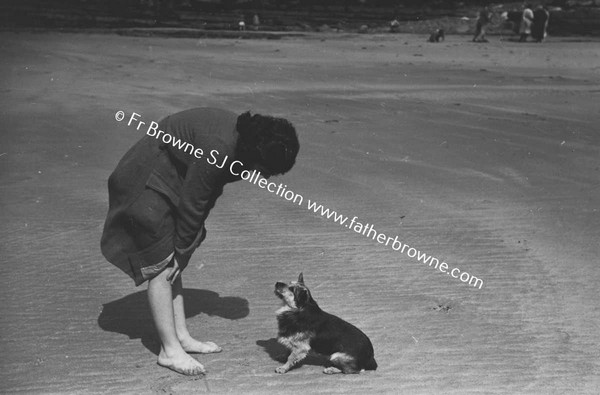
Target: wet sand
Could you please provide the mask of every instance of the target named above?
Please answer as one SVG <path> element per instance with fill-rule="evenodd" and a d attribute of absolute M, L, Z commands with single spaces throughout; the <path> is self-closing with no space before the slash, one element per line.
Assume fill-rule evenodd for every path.
<path fill-rule="evenodd" d="M 600 218 L 599 43 L 554 38 L 541 45 L 516 43 L 493 37 L 490 44 L 472 44 L 469 37 L 451 36 L 443 44 L 427 44 L 420 35 L 332 36 L 274 41 L 173 39 L 79 34 L 1 32 L 0 80 L 2 127 L 0 138 L 1 237 L 0 393 L 301 393 L 595 394 L 600 387 L 598 348 L 600 341 L 600 311 L 598 307 Z M 145 285 L 135 289 L 133 282 L 104 260 L 98 246 L 107 204 L 106 180 L 122 155 L 144 133 L 115 120 L 115 111 L 137 112 L 150 121 L 193 106 L 216 106 L 288 117 L 297 127 L 302 143 L 297 165 L 290 173 L 277 179 L 299 194 L 399 239 L 485 281 L 479 290 L 273 194 L 244 181 L 228 186 L 207 222 L 208 236 L 184 273 L 190 330 L 200 338 L 218 342 L 224 349 L 223 353 L 197 357 L 210 372 L 203 378 L 187 378 L 156 366 L 157 342 L 146 301 Z M 273 372 L 283 351 L 276 342 L 274 282 L 293 280 L 301 270 L 321 307 L 359 326 L 373 341 L 379 370 L 359 375 L 323 375 L 316 359 L 283 376 Z"/>

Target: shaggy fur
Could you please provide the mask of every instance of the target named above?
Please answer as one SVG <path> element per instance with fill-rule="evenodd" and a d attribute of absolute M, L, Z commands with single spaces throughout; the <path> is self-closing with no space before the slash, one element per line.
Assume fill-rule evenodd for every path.
<path fill-rule="evenodd" d="M 276 312 L 279 329 L 277 341 L 291 350 L 286 363 L 275 371 L 279 373 L 285 373 L 303 360 L 311 350 L 319 354 L 329 356 L 329 361 L 332 366 L 326 368 L 323 372 L 327 374 L 338 373 L 358 373 L 362 370 L 375 370 L 377 367 L 371 342 L 365 334 L 353 325 L 331 314 L 324 312 L 312 297 L 310 292 L 306 286 L 301 272 L 297 282 L 293 282 L 288 285 L 280 282 L 276 283 L 275 294 L 284 302 L 284 306 Z"/>

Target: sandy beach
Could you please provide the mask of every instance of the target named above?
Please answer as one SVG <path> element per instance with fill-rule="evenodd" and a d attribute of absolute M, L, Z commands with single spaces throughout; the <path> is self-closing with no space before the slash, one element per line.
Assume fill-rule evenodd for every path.
<path fill-rule="evenodd" d="M 348 35 L 324 34 L 278 40 L 257 40 L 132 37 L 107 34 L 0 32 L 0 99 L 2 122 L 0 137 L 0 301 L 0 392 L 8 394 L 186 393 L 493 394 L 597 394 L 600 388 L 600 309 L 597 302 L 600 279 L 600 41 L 553 38 L 542 44 L 520 44 L 495 35 L 487 44 L 473 44 L 468 36 L 450 36 L 436 45 L 417 35 Z M 204 378 L 187 378 L 156 365 L 158 344 L 146 300 L 146 285 L 136 288 L 131 280 L 104 260 L 98 245 L 108 205 L 106 180 L 126 150 L 145 133 L 114 118 L 118 110 L 154 122 L 171 113 L 197 106 L 214 106 L 286 117 L 297 127 L 301 145 L 296 167 L 287 175 L 274 179 L 305 198 L 301 206 L 244 181 L 227 186 L 207 222 L 208 236 L 184 272 L 188 323 L 195 336 L 221 344 L 223 353 L 197 356 L 209 372 Z M 323 375 L 317 358 L 282 376 L 274 372 L 285 349 L 277 344 L 275 281 L 293 281 L 301 271 L 320 307 L 357 325 L 372 339 L 379 369 L 358 375 Z M 377 229 L 484 281 L 480 290 L 307 209 L 308 199 Z"/>

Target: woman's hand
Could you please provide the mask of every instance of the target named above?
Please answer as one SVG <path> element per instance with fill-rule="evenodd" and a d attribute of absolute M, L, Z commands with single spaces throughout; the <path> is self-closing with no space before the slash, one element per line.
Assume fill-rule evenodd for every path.
<path fill-rule="evenodd" d="M 173 266 L 171 270 L 171 271 L 167 277 L 167 282 L 168 280 L 172 286 L 174 283 L 180 275 L 181 274 L 181 270 L 177 261 L 174 256 L 173 259 Z"/>

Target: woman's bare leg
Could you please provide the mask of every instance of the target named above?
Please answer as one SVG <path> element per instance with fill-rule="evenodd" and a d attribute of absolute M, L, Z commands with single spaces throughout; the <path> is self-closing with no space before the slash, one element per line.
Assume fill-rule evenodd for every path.
<path fill-rule="evenodd" d="M 173 268 L 168 268 L 149 281 L 148 288 L 148 296 L 150 308 L 152 315 L 161 343 L 161 349 L 158 358 L 158 364 L 171 369 L 179 373 L 187 375 L 198 375 L 204 373 L 204 367 L 196 360 L 185 352 L 178 339 L 175 325 L 174 304 L 172 288 L 170 283 L 167 278 Z"/>
<path fill-rule="evenodd" d="M 223 351 L 219 346 L 212 342 L 201 342 L 193 338 L 188 331 L 185 321 L 185 314 L 181 274 L 173 283 L 173 303 L 174 319 L 176 334 L 181 346 L 186 352 L 199 353 L 215 353 Z"/>

